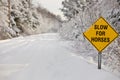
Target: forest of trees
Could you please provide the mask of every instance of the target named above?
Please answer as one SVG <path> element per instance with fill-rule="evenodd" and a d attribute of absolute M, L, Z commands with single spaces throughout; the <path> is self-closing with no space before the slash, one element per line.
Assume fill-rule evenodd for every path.
<path fill-rule="evenodd" d="M 61 29 L 60 28 L 60 33 L 61 37 L 65 39 L 74 41 L 74 44 L 72 46 L 79 55 L 81 55 L 87 59 L 91 60 L 91 57 L 94 62 L 97 62 L 97 52 L 89 42 L 84 38 L 83 33 L 86 30 L 100 17 L 104 17 L 115 30 L 119 33 L 120 33 L 120 0 L 65 0 L 62 2 L 63 8 L 61 10 L 64 14 L 67 20 L 65 21 L 64 22 Z M 103 52 L 103 59 L 102 64 L 111 71 L 115 73 L 120 73 L 120 37 L 119 37 L 108 47 Z M 89 54 L 84 54 L 87 52 Z"/>
<path fill-rule="evenodd" d="M 60 26 L 61 26 L 61 22 L 59 18 L 55 15 L 44 8 L 40 6 L 40 3 L 39 6 L 35 6 L 32 4 L 32 0 L 0 0 L 0 40 L 2 39 L 6 39 L 20 36 L 24 36 L 29 35 L 42 33 L 51 32 L 57 32 Z"/>

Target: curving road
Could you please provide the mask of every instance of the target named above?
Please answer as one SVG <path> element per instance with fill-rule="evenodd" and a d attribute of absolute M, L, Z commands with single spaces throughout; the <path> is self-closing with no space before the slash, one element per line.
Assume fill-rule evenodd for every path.
<path fill-rule="evenodd" d="M 25 38 L 21 37 L 10 40 L 0 41 L 0 80 L 120 80 L 120 78 L 119 78 L 112 74 L 103 70 L 98 70 L 96 66 L 88 63 L 83 60 L 78 56 L 76 56 L 66 48 L 67 44 L 69 44 L 69 42 L 60 40 L 58 34 L 53 33 L 49 33 L 47 34 L 37 35 L 26 37 Z"/>

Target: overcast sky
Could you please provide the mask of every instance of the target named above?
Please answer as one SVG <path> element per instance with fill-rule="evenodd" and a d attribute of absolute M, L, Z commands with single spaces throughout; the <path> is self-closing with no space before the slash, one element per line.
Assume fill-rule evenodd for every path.
<path fill-rule="evenodd" d="M 64 0 L 33 0 L 33 2 L 38 4 L 39 3 L 45 8 L 46 8 L 51 12 L 55 14 L 57 14 L 62 15 L 61 11 L 58 9 L 62 7 L 61 2 Z"/>

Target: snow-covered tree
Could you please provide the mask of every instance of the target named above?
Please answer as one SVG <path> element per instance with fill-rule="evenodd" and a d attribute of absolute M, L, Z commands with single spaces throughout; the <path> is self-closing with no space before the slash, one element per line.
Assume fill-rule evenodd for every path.
<path fill-rule="evenodd" d="M 96 63 L 97 61 L 97 55 L 95 50 L 88 41 L 84 38 L 83 33 L 86 30 L 101 16 L 105 18 L 112 26 L 116 30 L 120 33 L 120 0 L 82 0 L 64 0 L 62 4 L 63 4 L 63 6 L 62 10 L 67 19 L 63 24 L 62 29 L 61 27 L 60 33 L 61 37 L 65 38 L 66 39 L 71 40 L 75 42 L 74 46 L 73 46 L 80 55 L 83 55 L 85 58 L 90 60 L 92 58 Z M 120 54 L 119 50 L 120 46 L 120 38 L 118 38 L 114 43 L 109 46 L 103 53 L 103 65 L 110 68 L 110 70 L 116 72 L 117 70 L 120 74 Z M 84 54 L 87 52 L 89 54 Z"/>
<path fill-rule="evenodd" d="M 30 35 L 32 34 L 36 34 L 48 32 L 57 32 L 58 30 L 61 25 L 60 23 L 61 23 L 60 19 L 55 15 L 50 12 L 42 7 L 38 6 L 34 6 L 31 2 L 33 1 L 31 0 L 10 0 L 10 20 L 9 22 L 8 11 L 8 0 L 0 0 L 0 27 L 1 27 L 0 31 L 1 35 L 0 33 L 0 39 L 13 38 L 13 37 L 22 36 Z M 10 21 L 10 24 L 9 26 L 8 24 Z"/>

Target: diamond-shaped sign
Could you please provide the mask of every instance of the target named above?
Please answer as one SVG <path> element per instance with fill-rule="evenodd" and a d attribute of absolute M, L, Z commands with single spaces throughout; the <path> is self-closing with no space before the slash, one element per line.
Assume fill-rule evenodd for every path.
<path fill-rule="evenodd" d="M 85 37 L 89 40 L 96 49 L 100 52 L 105 49 L 108 45 L 118 37 L 118 33 L 113 29 L 103 17 L 100 17 L 88 30 L 83 33 Z"/>

